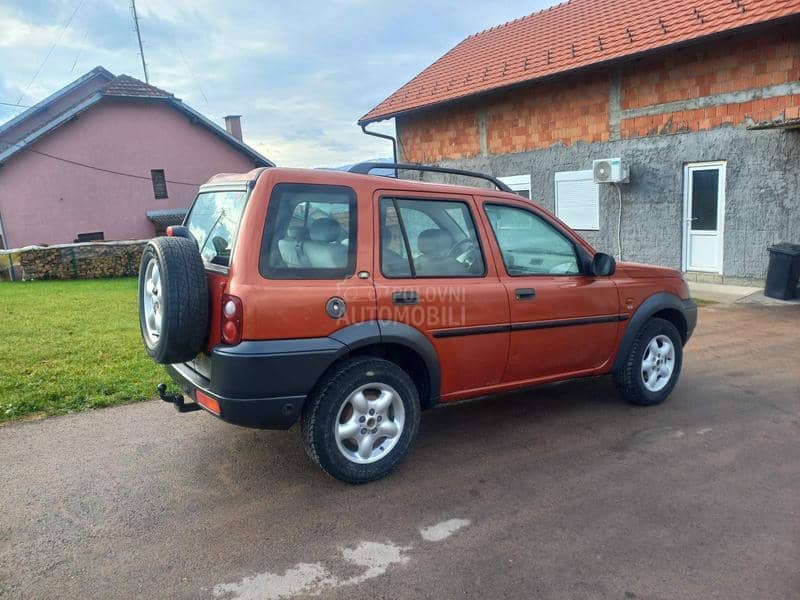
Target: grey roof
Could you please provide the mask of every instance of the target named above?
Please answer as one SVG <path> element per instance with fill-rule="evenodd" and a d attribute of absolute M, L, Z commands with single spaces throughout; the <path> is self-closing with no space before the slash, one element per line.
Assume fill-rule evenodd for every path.
<path fill-rule="evenodd" d="M 274 163 L 215 123 L 168 92 L 127 75 L 115 76 L 102 67 L 97 67 L 9 121 L 0 126 L 0 135 L 47 109 L 55 102 L 95 77 L 107 78 L 109 82 L 86 97 L 76 99 L 69 107 L 55 114 L 48 120 L 26 132 L 20 139 L 14 139 L 11 145 L 0 146 L 0 164 L 35 141 L 46 135 L 105 98 L 117 98 L 121 97 L 164 102 L 185 114 L 192 123 L 200 125 L 253 160 L 255 166 L 275 166 Z"/>
<path fill-rule="evenodd" d="M 34 115 L 48 108 L 52 104 L 59 99 L 80 87 L 90 80 L 96 77 L 110 81 L 114 79 L 114 75 L 101 66 L 98 66 L 49 96 L 38 102 L 29 108 L 8 121 L 0 125 L 0 135 L 12 128 L 22 123 Z"/>
<path fill-rule="evenodd" d="M 146 211 L 146 215 L 149 220 L 155 224 L 165 227 L 172 225 L 178 225 L 182 224 L 185 217 L 188 212 L 188 209 L 165 209 L 161 210 Z"/>

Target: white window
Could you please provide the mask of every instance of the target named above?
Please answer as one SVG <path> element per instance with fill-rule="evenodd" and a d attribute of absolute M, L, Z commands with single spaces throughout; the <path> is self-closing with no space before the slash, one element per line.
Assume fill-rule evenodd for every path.
<path fill-rule="evenodd" d="M 570 227 L 577 230 L 599 230 L 599 185 L 594 183 L 592 170 L 557 172 L 555 176 L 555 203 L 556 215 Z"/>
<path fill-rule="evenodd" d="M 531 176 L 529 175 L 519 175 L 503 177 L 499 177 L 498 179 L 507 185 L 516 193 L 524 198 L 531 199 Z"/>

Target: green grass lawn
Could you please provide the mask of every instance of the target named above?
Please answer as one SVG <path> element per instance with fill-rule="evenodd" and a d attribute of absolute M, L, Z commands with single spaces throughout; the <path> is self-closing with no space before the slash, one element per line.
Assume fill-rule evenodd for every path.
<path fill-rule="evenodd" d="M 0 422 L 32 415 L 52 415 L 154 398 L 156 383 L 168 380 L 167 374 L 146 356 L 140 336 L 137 311 L 137 282 L 134 278 L 97 280 L 0 283 Z"/>

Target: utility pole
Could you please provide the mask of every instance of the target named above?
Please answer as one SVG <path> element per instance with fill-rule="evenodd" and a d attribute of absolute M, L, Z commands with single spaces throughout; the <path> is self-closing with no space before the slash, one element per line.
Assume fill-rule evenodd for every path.
<path fill-rule="evenodd" d="M 138 19 L 135 2 L 135 0 L 131 0 L 131 5 L 133 16 L 134 24 L 138 42 L 143 70 L 144 74 L 145 82 L 149 85 L 149 79 L 145 57 L 143 50 L 142 42 Z"/>

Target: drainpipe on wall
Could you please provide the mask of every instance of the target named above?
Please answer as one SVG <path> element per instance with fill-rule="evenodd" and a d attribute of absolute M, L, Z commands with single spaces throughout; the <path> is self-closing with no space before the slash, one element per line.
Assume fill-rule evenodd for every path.
<path fill-rule="evenodd" d="M 7 249 L 8 247 L 8 242 L 7 238 L 5 234 L 2 216 L 2 213 L 0 213 L 0 237 L 2 237 L 3 244 L 0 248 L 1 249 Z"/>
<path fill-rule="evenodd" d="M 0 246 L 0 250 L 4 250 L 8 248 L 8 242 L 4 230 L 2 218 L 2 214 L 0 214 L 0 237 L 2 240 L 2 246 Z M 14 267 L 12 258 L 11 253 L 6 254 L 8 261 L 9 277 L 10 281 L 15 282 Z"/>
<path fill-rule="evenodd" d="M 367 135 L 389 140 L 392 142 L 393 154 L 393 163 L 397 164 L 397 142 L 394 137 L 389 135 L 371 131 L 368 131 L 366 128 L 367 124 L 362 124 L 361 127 L 363 133 Z M 395 178 L 399 178 L 399 173 L 397 168 L 394 169 L 395 174 Z"/>

